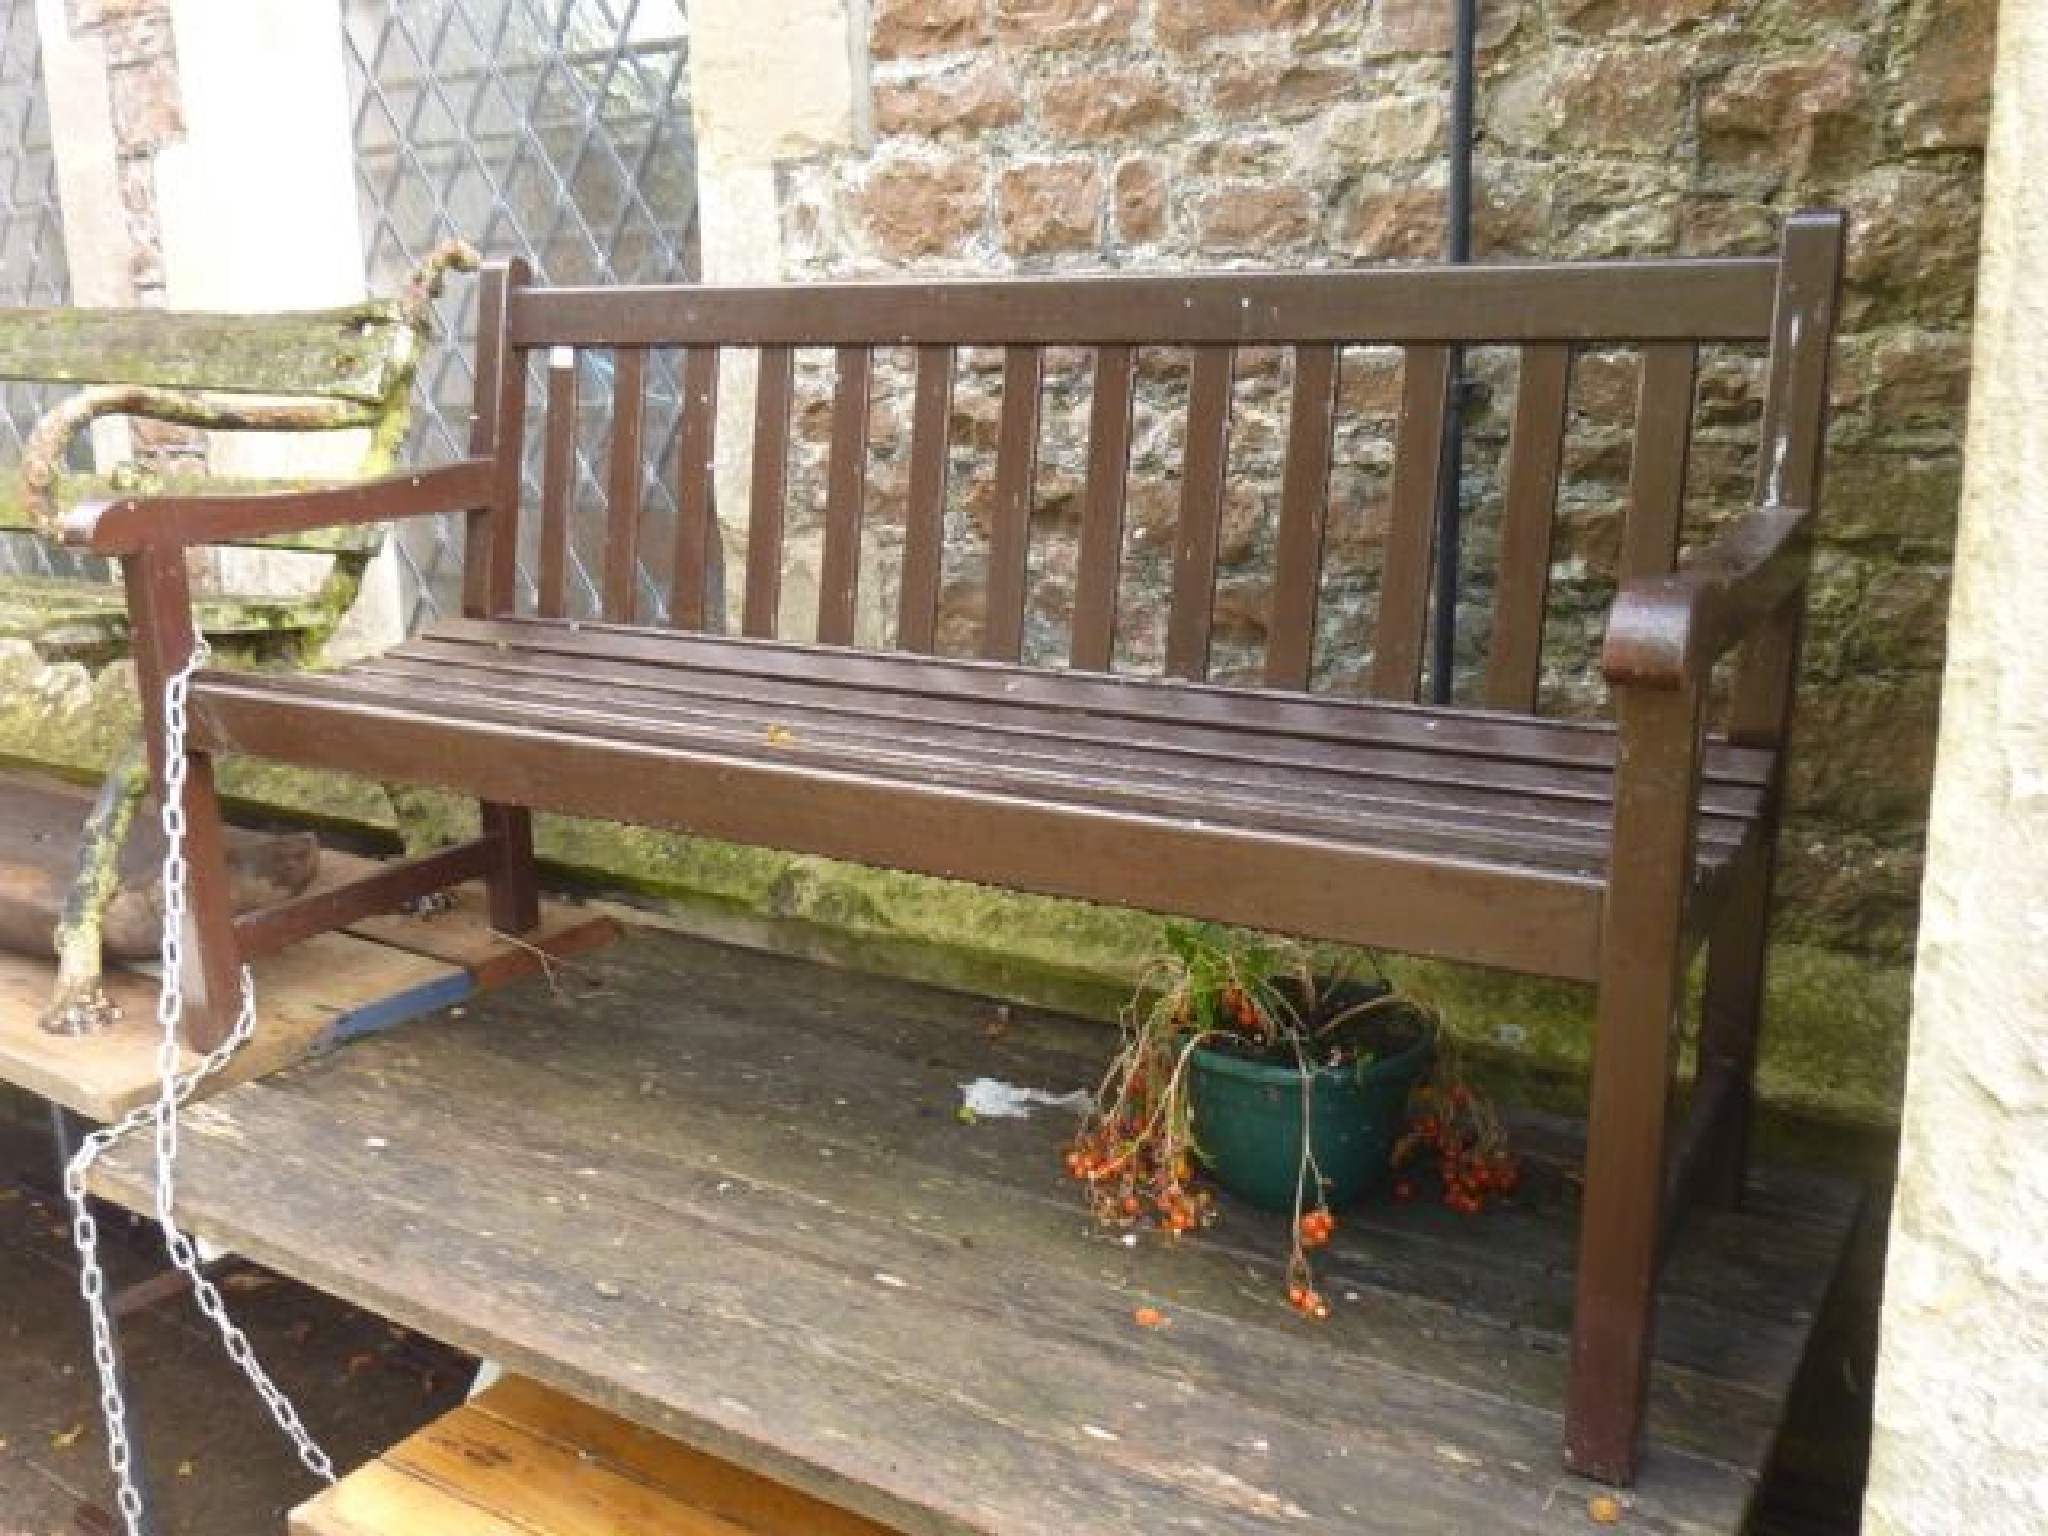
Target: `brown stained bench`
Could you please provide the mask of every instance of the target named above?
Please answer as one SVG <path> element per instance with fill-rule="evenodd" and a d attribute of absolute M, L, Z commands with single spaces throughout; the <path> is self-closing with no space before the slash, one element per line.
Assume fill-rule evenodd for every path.
<path fill-rule="evenodd" d="M 1842 229 L 1834 214 L 1795 216 L 1778 258 L 756 289 L 545 289 L 500 266 L 484 286 L 473 458 L 379 483 L 296 497 L 109 502 L 68 519 L 74 544 L 123 558 L 149 699 L 192 642 L 182 547 L 241 534 L 459 510 L 467 514 L 465 611 L 376 659 L 330 674 L 201 673 L 192 693 L 194 989 L 218 1002 L 244 959 L 451 881 L 484 876 L 501 926 L 534 922 L 533 810 L 597 817 L 1594 983 L 1599 997 L 1565 1454 L 1577 1471 L 1626 1482 L 1637 1466 L 1660 1246 L 1690 1197 L 1734 1200 L 1742 1186 L 1775 836 L 1820 472 Z M 482 836 L 336 892 L 234 919 L 225 906 L 211 772 L 223 752 L 457 788 L 483 803 Z M 1632 464 L 1602 661 L 1612 721 L 1560 720 L 1535 714 L 1574 355 L 1611 344 L 1641 349 Z M 1438 447 L 1453 346 L 1478 342 L 1518 354 L 1483 706 L 1419 706 Z M 1318 657 L 1318 596 L 1334 474 L 1354 441 L 1339 409 L 1353 347 L 1403 348 L 1376 612 Z M 1275 586 L 1257 678 L 1212 684 L 1219 540 L 1231 484 L 1236 369 L 1268 369 L 1280 351 L 1286 426 L 1273 440 Z M 1754 502 L 1678 565 L 1701 347 L 1749 343 L 1765 357 Z M 1114 671 L 1133 605 L 1119 602 L 1129 465 L 1156 433 L 1160 399 L 1179 407 L 1178 499 L 1159 676 Z M 721 351 L 759 355 L 740 634 L 706 634 L 716 387 Z M 1026 664 L 1037 461 L 1064 453 L 1081 468 L 1071 616 L 1059 665 Z M 889 454 L 908 487 L 891 634 L 855 645 L 872 463 Z M 988 522 L 977 655 L 938 656 L 950 498 L 963 489 Z M 791 490 L 816 483 L 824 509 L 815 640 L 782 638 Z M 1684 1132 L 1669 1127 L 1687 961 L 1705 944 L 1709 957 L 1698 1075 Z M 953 397 L 1000 380 L 990 475 L 962 473 Z M 596 412 L 606 521 L 601 545 L 574 536 L 575 456 Z M 800 349 L 833 362 L 812 455 L 790 448 Z M 684 400 L 672 457 L 650 431 L 652 358 L 678 369 Z M 538 407 L 539 507 L 521 513 L 530 365 L 547 369 Z M 648 526 L 640 491 L 651 473 L 676 489 L 672 526 Z M 650 614 L 637 564 L 665 574 L 666 623 Z M 1313 691 L 1332 674 L 1363 679 L 1362 698 Z M 537 554 L 536 591 L 515 585 L 521 546 Z M 1710 685 L 1727 676 L 1726 716 L 1708 730 Z M 218 1005 L 193 1032 L 203 1046 L 223 1028 Z M 596 601 L 572 600 L 579 567 Z"/>

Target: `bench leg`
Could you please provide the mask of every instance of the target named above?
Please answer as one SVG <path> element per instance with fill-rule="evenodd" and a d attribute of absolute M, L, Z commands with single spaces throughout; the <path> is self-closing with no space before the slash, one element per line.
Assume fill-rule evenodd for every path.
<path fill-rule="evenodd" d="M 494 845 L 491 871 L 487 876 L 489 918 L 493 927 L 508 934 L 532 931 L 540 922 L 538 885 L 534 859 L 531 812 L 523 808 L 482 802 L 480 806 L 483 835 Z"/>
<path fill-rule="evenodd" d="M 242 956 L 235 932 L 224 826 L 215 789 L 212 760 L 207 754 L 189 753 L 185 799 L 188 919 L 184 931 L 185 1008 L 182 1038 L 189 1049 L 203 1053 L 220 1044 L 232 1030 L 240 1004 Z"/>
<path fill-rule="evenodd" d="M 1718 1068 L 1728 1081 L 1730 1096 L 1722 1125 L 1715 1126 L 1697 1188 L 1701 1199 L 1728 1208 L 1740 1201 L 1746 1179 L 1755 1096 L 1754 1085 L 1764 992 L 1771 864 L 1769 846 L 1741 875 L 1709 938 L 1699 1055 L 1701 1075 Z"/>
<path fill-rule="evenodd" d="M 1633 1482 L 1638 1466 L 1651 1360 L 1671 1102 L 1685 966 L 1684 912 L 1690 880 L 1699 703 L 1693 691 L 1616 690 L 1621 742 L 1610 882 L 1605 908 L 1566 1426 L 1566 1461 L 1571 1470 L 1612 1484 Z"/>
<path fill-rule="evenodd" d="M 183 934 L 185 1003 L 183 1038 L 189 1049 L 204 1052 L 218 1045 L 232 1030 L 240 997 L 241 950 L 236 936 L 225 839 L 211 756 L 187 748 L 184 811 L 186 824 L 187 920 Z M 165 690 L 168 679 L 185 666 L 195 644 L 189 585 L 181 549 L 153 547 L 123 559 L 123 573 L 135 642 L 134 658 L 153 783 L 161 796 L 166 780 Z"/>

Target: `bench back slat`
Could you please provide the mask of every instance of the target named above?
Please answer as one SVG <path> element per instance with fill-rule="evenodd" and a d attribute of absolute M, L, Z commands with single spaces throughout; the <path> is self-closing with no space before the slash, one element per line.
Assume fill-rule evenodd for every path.
<path fill-rule="evenodd" d="M 953 392 L 954 352 L 950 346 L 928 345 L 917 347 L 905 538 L 900 581 L 898 645 L 904 650 L 929 654 L 935 645 L 949 462 L 950 422 Z"/>
<path fill-rule="evenodd" d="M 517 576 L 519 509 L 524 458 L 527 366 L 509 335 L 511 300 L 530 280 L 530 268 L 522 258 L 486 265 L 480 278 L 477 332 L 477 365 L 470 445 L 473 456 L 493 458 L 496 470 L 491 508 L 472 511 L 465 526 L 464 614 L 478 618 L 505 613 L 513 607 Z"/>
<path fill-rule="evenodd" d="M 1306 689 L 1312 667 L 1331 459 L 1338 353 L 1332 345 L 1317 343 L 1297 349 L 1274 559 L 1274 596 L 1269 622 L 1264 677 L 1269 687 Z"/>
<path fill-rule="evenodd" d="M 543 617 L 564 617 L 569 613 L 568 598 L 572 510 L 576 502 L 578 402 L 578 365 L 574 350 L 558 347 L 549 354 L 545 400 L 536 609 Z"/>
<path fill-rule="evenodd" d="M 1830 348 L 1820 345 L 1796 345 L 1804 339 L 1830 337 L 1836 322 L 1844 233 L 1840 221 L 1828 215 L 1797 214 L 1788 223 L 1784 245 L 1784 266 L 1772 328 L 1772 367 L 1765 385 L 1756 494 L 1758 501 L 1785 506 L 1818 507 L 1821 486 Z M 1801 641 L 1801 613 L 1796 610 L 1771 624 L 1739 655 L 1727 722 L 1731 740 L 1762 745 L 1782 744 L 1789 727 L 1793 667 Z"/>
<path fill-rule="evenodd" d="M 1414 700 L 1419 693 L 1428 610 L 1430 564 L 1438 491 L 1441 440 L 1450 374 L 1451 349 L 1444 345 L 1409 347 L 1405 359 L 1388 532 L 1385 545 L 1370 680 L 1370 694 L 1385 700 Z"/>
<path fill-rule="evenodd" d="M 643 445 L 645 400 L 645 370 L 647 355 L 644 349 L 622 349 L 616 353 L 610 447 L 608 451 L 602 612 L 607 621 L 634 623 L 638 613 L 637 594 L 642 522 Z"/>
<path fill-rule="evenodd" d="M 1669 573 L 1675 562 L 1679 545 L 1697 373 L 1697 347 L 1683 343 L 1660 343 L 1643 349 L 1628 496 L 1619 571 L 1622 581 Z"/>
<path fill-rule="evenodd" d="M 720 351 L 711 345 L 689 348 L 682 367 L 682 405 L 677 437 L 676 496 L 677 512 L 670 566 L 670 611 L 673 624 L 694 630 L 705 626 L 707 618 L 707 586 L 719 563 L 712 558 L 718 535 L 713 493 Z"/>
<path fill-rule="evenodd" d="M 772 637 L 778 630 L 791 416 L 794 387 L 794 348 L 778 344 L 760 350 L 752 463 L 751 504 L 741 631 L 749 637 Z"/>
<path fill-rule="evenodd" d="M 1527 712 L 1534 707 L 1539 680 L 1554 517 L 1561 471 L 1572 353 L 1567 345 L 1546 342 L 1521 349 L 1504 490 L 1501 540 L 1486 688 L 1487 707 Z"/>
<path fill-rule="evenodd" d="M 823 551 L 821 559 L 818 639 L 825 644 L 850 645 L 854 640 L 863 508 L 867 479 L 872 350 L 862 345 L 837 348 Z"/>
<path fill-rule="evenodd" d="M 1021 658 L 1028 579 L 1030 521 L 1033 508 L 1043 387 L 1044 357 L 1042 349 L 1030 346 L 1009 347 L 1004 364 L 995 477 L 995 497 L 989 544 L 982 656 L 990 660 L 1013 661 Z"/>
<path fill-rule="evenodd" d="M 1121 552 L 1123 545 L 1135 378 L 1135 349 L 1123 343 L 1097 348 L 1094 365 L 1087 465 L 1069 659 L 1072 666 L 1085 670 L 1108 671 L 1114 650 Z"/>
<path fill-rule="evenodd" d="M 1175 538 L 1165 664 L 1167 675 L 1192 680 L 1204 679 L 1209 671 L 1219 541 L 1223 509 L 1235 352 L 1229 346 L 1205 345 L 1194 349 L 1187 413 L 1180 511 Z"/>

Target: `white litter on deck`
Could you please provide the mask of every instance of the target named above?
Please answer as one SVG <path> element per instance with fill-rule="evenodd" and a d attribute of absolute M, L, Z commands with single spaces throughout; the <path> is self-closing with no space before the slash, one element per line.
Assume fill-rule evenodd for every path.
<path fill-rule="evenodd" d="M 960 1085 L 963 1097 L 962 1108 L 975 1118 L 1027 1118 L 1034 1106 L 1061 1108 L 1077 1113 L 1084 1113 L 1092 1102 L 1091 1094 L 1082 1089 L 1060 1095 L 1039 1089 L 1024 1087 L 985 1077 Z"/>

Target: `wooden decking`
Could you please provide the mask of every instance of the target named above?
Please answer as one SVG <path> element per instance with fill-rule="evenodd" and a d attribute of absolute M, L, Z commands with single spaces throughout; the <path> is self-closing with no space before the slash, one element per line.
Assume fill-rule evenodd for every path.
<path fill-rule="evenodd" d="M 350 1038 L 429 1011 L 461 1004 L 480 989 L 539 970 L 550 957 L 576 954 L 609 941 L 618 931 L 612 919 L 577 908 L 550 903 L 539 931 L 516 940 L 490 931 L 479 890 L 464 888 L 450 911 L 364 920 L 344 932 L 324 934 L 260 961 L 254 969 L 260 1013 L 259 1034 L 222 1075 L 223 1084 L 259 1076 Z M 0 948 L 0 1078 L 87 1119 L 108 1123 L 155 1096 L 157 1089 L 156 981 L 139 970 L 110 966 L 104 984 L 123 1015 L 109 1032 L 85 1037 L 55 1037 L 38 1027 L 56 975 L 53 960 Z M 38 922 L 46 934 L 66 890 L 74 846 L 91 797 L 75 786 L 0 774 L 0 876 L 0 927 L 17 946 Z M 361 858 L 328 850 L 321 854 L 315 890 L 358 878 L 372 866 Z"/>
<path fill-rule="evenodd" d="M 190 1111 L 179 1189 L 190 1228 L 239 1252 L 713 1454 L 908 1533 L 1584 1531 L 1591 1488 L 1558 1469 L 1575 1217 L 1569 1128 L 1523 1126 L 1533 1172 L 1521 1203 L 1468 1221 L 1429 1205 L 1368 1208 L 1346 1222 L 1322 1269 L 1337 1312 L 1322 1326 L 1296 1319 L 1281 1299 L 1276 1224 L 1235 1206 L 1212 1232 L 1175 1247 L 1093 1231 L 1058 1162 L 1070 1115 L 963 1122 L 959 1085 L 982 1075 L 1060 1092 L 1092 1083 L 1107 1053 L 1102 1027 L 665 935 L 641 934 L 565 968 L 223 1093 Z M 1738 1532 L 1853 1214 L 1848 1192 L 1813 1180 L 1772 1178 L 1743 1214 L 1700 1216 L 1682 1239 L 1667 1276 L 1646 1470 L 1624 1513 L 1636 1533 Z M 104 1165 L 104 1192 L 130 1203 L 146 1199 L 148 1151 L 130 1146 Z M 1138 1306 L 1162 1311 L 1166 1327 L 1138 1327 Z"/>

